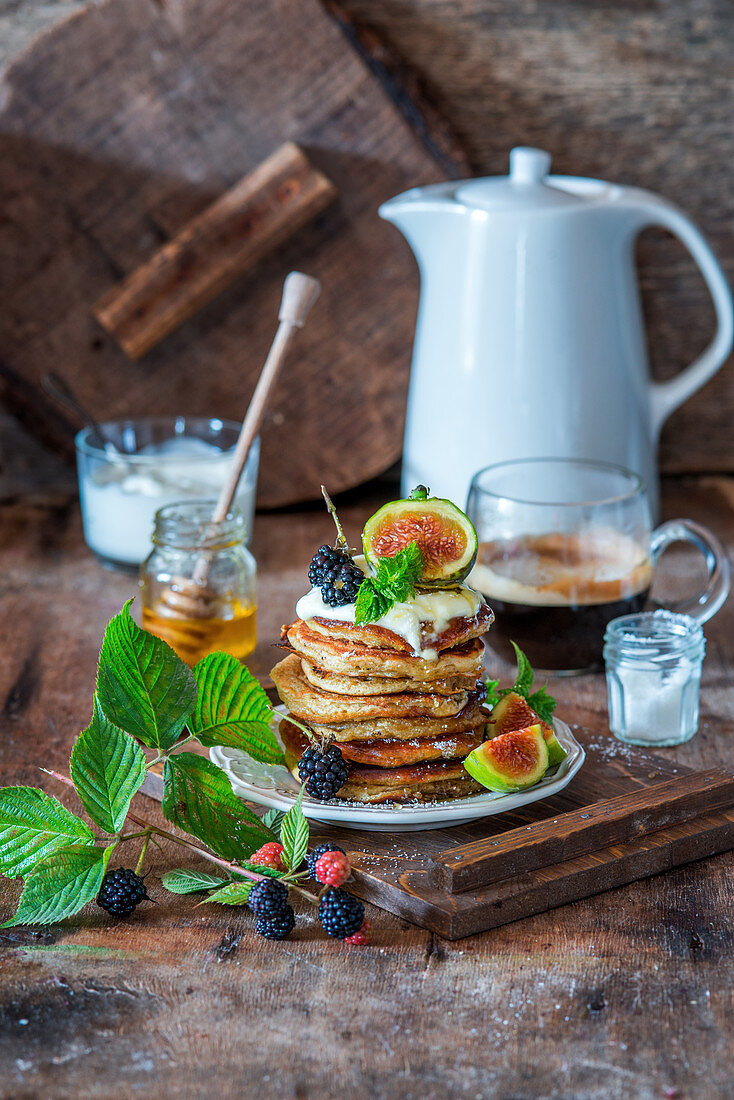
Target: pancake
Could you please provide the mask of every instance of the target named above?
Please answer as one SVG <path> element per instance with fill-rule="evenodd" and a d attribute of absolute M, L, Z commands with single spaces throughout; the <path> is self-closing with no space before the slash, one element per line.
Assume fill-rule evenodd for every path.
<path fill-rule="evenodd" d="M 350 763 L 386 768 L 391 768 L 428 761 L 446 759 L 462 759 L 485 740 L 484 727 L 475 730 L 445 738 L 397 740 L 393 739 L 377 739 L 370 741 L 340 743 L 343 758 Z M 284 719 L 280 724 L 280 736 L 287 750 L 299 758 L 309 743 L 303 732 Z"/>
<path fill-rule="evenodd" d="M 309 661 L 312 666 L 326 671 L 348 676 L 373 675 L 388 678 L 409 678 L 426 683 L 456 675 L 467 676 L 477 679 L 480 675 L 484 647 L 480 639 L 473 639 L 441 652 L 436 661 L 426 661 L 419 657 L 394 650 L 377 648 L 351 639 L 315 630 L 303 620 L 299 620 L 283 629 L 283 636 L 293 650 Z"/>
<path fill-rule="evenodd" d="M 373 719 L 453 718 L 465 708 L 469 700 L 469 693 L 464 691 L 451 696 L 445 696 L 432 693 L 403 693 L 363 696 L 351 696 L 325 692 L 313 686 L 303 673 L 299 657 L 292 653 L 273 668 L 270 674 L 281 699 L 296 716 L 309 723 L 325 722 L 330 723 L 362 722 Z"/>
<path fill-rule="evenodd" d="M 390 630 L 375 623 L 358 624 L 316 617 L 307 621 L 309 628 L 318 635 L 330 638 L 340 638 L 375 648 L 393 650 L 413 656 L 413 651 L 406 639 Z M 441 652 L 483 635 L 494 621 L 494 614 L 487 605 L 483 604 L 478 613 L 471 617 L 461 616 L 453 618 L 442 631 L 433 633 L 429 624 L 421 623 L 421 646 Z"/>
<path fill-rule="evenodd" d="M 443 679 L 424 682 L 407 677 L 351 676 L 327 671 L 314 666 L 307 659 L 301 658 L 301 667 L 304 674 L 311 684 L 324 691 L 338 694 L 366 696 L 405 692 L 412 692 L 421 694 L 432 693 L 449 696 L 474 689 L 478 676 L 463 676 L 457 675 Z"/>
<path fill-rule="evenodd" d="M 384 769 L 350 764 L 350 775 L 346 784 L 341 788 L 335 801 L 354 801 L 362 803 L 375 804 L 390 802 L 432 802 L 467 797 L 484 789 L 466 772 L 461 761 L 442 761 L 430 763 Z M 294 777 L 298 779 L 298 756 L 286 748 L 286 763 Z"/>
<path fill-rule="evenodd" d="M 310 723 L 315 733 L 324 738 L 331 738 L 340 743 L 351 741 L 368 741 L 378 739 L 423 739 L 449 736 L 484 727 L 488 722 L 489 714 L 479 706 L 478 698 L 470 697 L 470 701 L 459 715 L 443 718 L 382 718 L 355 722 L 333 723 Z"/>
<path fill-rule="evenodd" d="M 366 804 L 377 804 L 396 803 L 401 804 L 439 802 L 466 798 L 484 792 L 484 788 L 465 772 L 463 777 L 453 780 L 443 780 L 399 787 L 366 787 L 356 782 L 348 781 L 340 791 L 339 797 L 344 800 Z"/>

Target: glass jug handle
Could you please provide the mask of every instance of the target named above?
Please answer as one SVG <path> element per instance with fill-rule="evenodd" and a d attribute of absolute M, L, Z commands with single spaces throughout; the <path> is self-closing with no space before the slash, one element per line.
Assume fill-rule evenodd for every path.
<path fill-rule="evenodd" d="M 663 604 L 657 601 L 653 601 L 657 607 L 664 607 L 668 610 L 687 615 L 700 622 L 706 622 L 721 608 L 729 593 L 731 577 L 731 568 L 726 552 L 717 537 L 704 527 L 693 521 L 684 519 L 674 519 L 661 524 L 653 533 L 651 539 L 651 556 L 654 567 L 667 548 L 675 542 L 687 542 L 697 548 L 704 557 L 708 573 L 707 581 L 699 593 L 694 596 L 672 603 Z"/>

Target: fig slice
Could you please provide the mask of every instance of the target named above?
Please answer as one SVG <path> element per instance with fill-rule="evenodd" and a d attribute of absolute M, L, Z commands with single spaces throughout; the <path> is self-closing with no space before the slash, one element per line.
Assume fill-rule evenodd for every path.
<path fill-rule="evenodd" d="M 561 763 L 567 755 L 557 738 L 551 725 L 543 721 L 530 706 L 526 699 L 516 692 L 509 692 L 492 708 L 487 728 L 487 737 L 493 738 L 506 733 L 526 728 L 535 724 L 540 724 L 548 748 L 549 766 L 553 767 Z"/>
<path fill-rule="evenodd" d="M 435 497 L 429 498 L 426 488 L 420 485 L 407 499 L 390 502 L 377 511 L 368 521 L 363 532 L 364 553 L 369 563 L 375 568 L 380 558 L 393 557 L 412 542 L 417 543 L 423 555 L 424 566 L 419 585 L 427 587 L 443 587 L 461 583 L 471 571 L 477 556 L 478 542 L 476 530 L 466 515 L 450 501 Z"/>
<path fill-rule="evenodd" d="M 549 766 L 548 750 L 540 722 L 526 728 L 502 734 L 486 741 L 467 756 L 464 761 L 465 768 L 475 780 L 490 790 L 503 793 L 523 790 L 536 784 L 545 774 Z"/>

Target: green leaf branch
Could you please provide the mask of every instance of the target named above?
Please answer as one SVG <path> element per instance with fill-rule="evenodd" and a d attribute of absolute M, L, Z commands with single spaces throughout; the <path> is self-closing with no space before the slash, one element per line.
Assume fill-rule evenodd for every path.
<path fill-rule="evenodd" d="M 0 872 L 8 878 L 23 876 L 25 880 L 18 910 L 6 925 L 55 922 L 75 914 L 97 895 L 112 855 L 120 844 L 142 841 L 136 871 L 142 870 L 150 840 L 166 839 L 217 865 L 226 876 L 206 876 L 194 871 L 177 871 L 163 877 L 163 886 L 175 893 L 208 892 L 207 900 L 229 905 L 244 904 L 254 882 L 278 876 L 311 902 L 319 900 L 299 885 L 310 832 L 299 801 L 285 816 L 271 810 L 262 820 L 233 793 L 227 778 L 206 757 L 181 750 L 195 741 L 206 748 L 219 745 L 242 749 L 259 761 L 280 765 L 285 759 L 271 728 L 274 711 L 262 687 L 247 669 L 226 653 L 213 653 L 190 670 L 166 643 L 140 628 L 131 617 L 129 600 L 107 626 L 100 653 L 92 717 L 72 746 L 69 777 L 53 771 L 48 773 L 75 790 L 83 809 L 99 832 L 39 788 L 17 786 L 0 789 Z M 129 806 L 151 768 L 163 762 L 163 812 L 168 821 L 189 836 L 181 836 L 142 819 Z M 279 831 L 284 849 L 286 870 L 276 871 L 248 860 L 262 844 L 276 840 Z"/>

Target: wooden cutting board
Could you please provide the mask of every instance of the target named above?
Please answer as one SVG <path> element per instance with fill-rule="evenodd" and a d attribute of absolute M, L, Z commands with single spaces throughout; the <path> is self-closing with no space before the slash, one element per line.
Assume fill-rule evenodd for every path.
<path fill-rule="evenodd" d="M 366 481 L 399 457 L 419 278 L 410 251 L 396 230 L 376 216 L 380 202 L 409 187 L 468 172 L 462 157 L 437 123 L 385 64 L 390 59 L 379 43 L 366 44 L 331 3 L 328 11 L 316 0 L 106 0 L 75 14 L 38 39 L 4 74 L 0 114 L 0 393 L 37 436 L 59 448 L 69 447 L 70 427 L 38 384 L 50 368 L 62 373 L 98 418 L 175 412 L 241 418 L 274 331 L 283 277 L 293 267 L 321 278 L 324 291 L 279 385 L 263 431 L 259 504 L 273 507 L 315 497 L 323 481 L 333 493 Z M 93 315 L 93 304 L 284 142 L 295 141 L 338 191 L 338 199 L 137 362 L 130 361 Z"/>
<path fill-rule="evenodd" d="M 681 865 L 734 848 L 734 773 L 718 768 L 696 772 L 650 753 L 582 730 L 573 730 L 588 754 L 584 765 L 565 790 L 554 797 L 509 813 L 454 828 L 402 833 L 370 832 L 312 825 L 315 840 L 332 839 L 349 853 L 354 870 L 353 892 L 380 907 L 454 941 Z M 142 791 L 160 799 L 162 792 L 161 777 L 149 775 Z"/>

